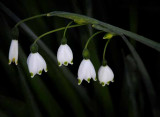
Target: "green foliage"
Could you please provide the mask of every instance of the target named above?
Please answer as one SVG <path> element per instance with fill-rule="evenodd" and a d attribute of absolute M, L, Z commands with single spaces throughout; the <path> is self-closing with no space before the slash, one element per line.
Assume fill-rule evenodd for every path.
<path fill-rule="evenodd" d="M 0 23 L 1 27 L 0 32 L 0 64 L 1 68 L 0 87 L 0 117 L 58 117 L 65 116 L 88 117 L 92 116 L 97 117 L 122 117 L 143 117 L 148 116 L 159 117 L 159 110 L 157 100 L 157 95 L 156 91 L 159 90 L 156 85 L 158 79 L 159 71 L 157 72 L 151 69 L 156 69 L 154 64 L 146 68 L 148 59 L 144 57 L 156 54 L 158 60 L 160 48 L 160 43 L 150 39 L 124 29 L 105 23 L 105 19 L 112 18 L 114 11 L 110 10 L 111 13 L 97 4 L 104 5 L 105 1 L 94 1 L 88 0 L 79 2 L 74 0 L 64 1 L 65 7 L 61 7 L 57 0 L 53 1 L 39 1 L 39 3 L 34 0 L 25 0 L 21 1 L 15 0 L 12 6 L 9 5 L 12 1 L 5 2 L 4 0 L 5 5 L 0 2 Z M 106 41 L 101 38 L 109 39 L 112 38 L 112 40 L 107 47 L 104 65 L 108 64 L 112 68 L 115 75 L 115 82 L 109 85 L 103 87 L 104 83 L 95 82 L 88 77 L 88 83 L 77 78 L 77 71 L 80 63 L 83 58 L 82 52 L 89 37 L 91 37 L 94 32 L 100 31 L 107 33 L 106 35 L 102 34 L 97 35 L 88 45 L 86 58 L 90 57 L 91 60 L 97 72 L 101 65 L 104 43 Z M 39 51 L 38 52 L 45 58 L 47 64 L 48 72 L 40 71 L 43 75 L 31 78 L 28 69 L 26 61 L 30 51 L 30 46 L 36 39 Z M 67 30 L 67 44 L 69 44 L 73 50 L 74 58 L 74 65 L 66 67 L 59 67 L 57 63 L 56 53 L 63 35 L 64 30 L 68 20 L 72 20 L 78 24 L 69 26 Z M 18 66 L 13 65 L 15 64 L 8 65 L 8 51 L 11 39 L 12 39 L 10 34 L 12 27 L 21 19 L 30 17 L 34 15 L 35 20 L 29 21 L 31 18 L 27 19 L 26 22 L 18 26 L 19 32 L 19 55 Z M 134 28 L 130 27 L 134 31 L 138 32 L 137 16 L 133 16 L 137 20 L 130 19 L 131 23 L 134 23 Z M 146 46 L 139 48 L 138 44 L 132 41 L 133 46 L 126 37 L 146 45 Z M 150 57 L 150 60 L 159 66 L 159 62 Z M 101 16 L 105 16 L 104 22 L 96 19 L 101 19 Z M 53 11 L 58 9 L 71 12 Z M 47 14 L 37 15 L 45 12 L 50 12 Z M 126 21 L 123 25 L 130 25 Z M 120 24 L 122 23 L 117 20 L 116 22 Z M 111 16 L 107 16 L 107 14 L 113 14 Z M 124 17 L 128 20 L 128 15 Z M 37 48 L 32 48 L 33 52 Z M 131 9 L 132 13 L 135 9 Z M 65 18 L 61 20 L 59 17 Z M 155 49 L 154 51 L 148 47 Z M 153 77 L 155 73 L 157 77 Z M 137 15 L 137 12 L 132 14 Z M 90 17 L 97 17 L 95 19 Z M 111 34 L 116 35 L 116 36 L 109 35 Z M 80 13 L 85 15 L 76 14 Z M 40 38 L 36 37 L 40 35 Z M 50 33 L 57 32 L 54 34 Z"/>

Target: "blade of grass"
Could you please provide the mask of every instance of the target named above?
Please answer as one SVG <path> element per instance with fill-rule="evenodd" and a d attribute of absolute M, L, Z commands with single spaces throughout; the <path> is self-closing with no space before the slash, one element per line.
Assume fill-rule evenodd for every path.
<path fill-rule="evenodd" d="M 141 72 L 142 79 L 145 85 L 148 95 L 148 97 L 149 97 L 152 110 L 152 112 L 154 116 L 154 117 L 158 117 L 159 114 L 157 106 L 156 94 L 154 89 L 149 75 L 145 67 L 143 62 L 138 54 L 134 48 L 129 42 L 125 36 L 123 34 L 122 37 L 124 41 L 128 47 L 131 53 L 135 60 L 138 67 L 140 74 Z"/>
<path fill-rule="evenodd" d="M 130 56 L 126 56 L 128 57 L 124 58 L 125 72 L 125 78 L 126 82 L 123 84 L 126 85 L 126 89 L 128 93 L 127 96 L 128 94 L 128 109 L 127 107 L 128 111 L 127 110 L 128 114 L 128 117 L 140 117 L 141 113 L 140 115 L 138 107 L 137 101 L 138 102 L 136 99 L 136 96 L 138 92 L 137 93 L 137 89 L 139 89 L 139 86 L 137 82 L 138 76 L 138 74 L 136 72 L 137 69 L 135 61 Z M 123 100 L 127 99 L 127 97 L 123 97 L 126 98 Z"/>
<path fill-rule="evenodd" d="M 10 115 L 11 114 L 12 117 L 13 115 L 17 117 L 27 117 L 27 111 L 26 104 L 23 102 L 22 101 L 11 98 L 4 96 L 0 95 L 0 107 L 7 111 Z"/>

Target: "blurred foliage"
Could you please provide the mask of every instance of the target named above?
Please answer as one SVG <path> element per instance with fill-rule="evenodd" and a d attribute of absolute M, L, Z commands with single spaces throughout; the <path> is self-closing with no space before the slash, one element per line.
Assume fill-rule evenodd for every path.
<path fill-rule="evenodd" d="M 48 72 L 44 73 L 40 76 L 36 75 L 32 80 L 30 77 L 26 62 L 27 57 L 30 53 L 29 48 L 33 41 L 41 34 L 59 27 L 66 26 L 69 20 L 55 17 L 44 18 L 40 18 L 29 21 L 20 27 L 19 46 L 19 63 L 18 67 L 13 64 L 9 66 L 8 63 L 8 52 L 11 40 L 10 33 L 12 27 L 20 20 L 35 15 L 55 11 L 66 11 L 76 13 L 83 14 L 114 25 L 137 33 L 145 36 L 155 41 L 160 42 L 158 37 L 159 31 L 155 28 L 159 22 L 158 15 L 160 15 L 160 8 L 158 5 L 156 0 L 148 1 L 142 1 L 134 0 L 130 2 L 123 0 L 66 0 L 65 1 L 57 0 L 0 0 L 9 10 L 6 12 L 0 8 L 0 71 L 1 75 L 0 80 L 0 117 L 48 117 L 71 116 L 86 117 L 84 116 L 105 117 L 143 117 L 147 116 L 154 117 L 160 117 L 159 103 L 160 93 L 160 74 L 159 70 L 160 64 L 160 53 L 131 39 L 128 41 L 117 36 L 113 37 L 107 49 L 107 53 L 106 58 L 115 75 L 115 82 L 110 84 L 111 85 L 103 87 L 97 82 L 91 81 L 90 85 L 84 81 L 79 87 L 77 84 L 77 73 L 79 65 L 82 59 L 82 51 L 87 40 L 96 30 L 90 26 L 86 26 L 70 29 L 67 32 L 68 43 L 72 49 L 74 54 L 74 65 L 66 67 L 58 67 L 56 58 L 56 54 L 62 37 L 63 31 L 58 32 L 47 36 L 38 41 L 39 49 L 39 53 L 43 56 L 47 63 L 48 67 Z M 91 53 L 91 59 L 97 72 L 101 64 L 103 49 L 106 40 L 102 40 L 104 35 L 100 35 L 94 38 L 88 46 Z"/>

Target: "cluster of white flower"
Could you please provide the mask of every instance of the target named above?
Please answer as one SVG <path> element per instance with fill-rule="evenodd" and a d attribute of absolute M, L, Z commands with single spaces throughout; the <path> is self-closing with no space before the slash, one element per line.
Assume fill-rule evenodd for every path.
<path fill-rule="evenodd" d="M 96 73 L 93 65 L 90 60 L 91 59 L 83 59 L 81 63 L 78 70 L 78 84 L 80 85 L 83 80 L 85 80 L 89 83 L 91 78 L 93 78 L 94 81 L 98 80 L 96 78 Z M 108 65 L 104 66 L 101 66 L 98 72 L 98 78 L 100 82 L 100 85 L 101 83 L 103 87 L 104 86 L 107 84 L 108 86 L 110 82 L 113 82 L 114 75 L 112 71 Z"/>
<path fill-rule="evenodd" d="M 46 72 L 47 72 L 47 66 L 45 61 L 41 55 L 37 52 L 33 53 L 30 53 L 30 54 L 27 59 L 27 62 L 28 68 L 32 78 L 37 74 L 41 75 L 41 74 L 43 70 Z M 90 59 L 83 59 L 81 63 L 80 64 L 78 71 L 78 84 L 80 85 L 83 80 L 86 80 L 89 84 L 91 77 L 94 81 L 98 80 L 96 78 L 96 72 L 94 67 Z M 61 44 L 57 52 L 57 56 L 58 64 L 60 67 L 62 64 L 66 66 L 67 66 L 69 62 L 69 64 L 73 64 L 73 54 L 71 48 L 66 44 Z M 98 78 L 103 87 L 106 83 L 108 86 L 110 81 L 113 82 L 114 75 L 112 71 L 108 65 L 105 66 L 101 66 L 98 72 Z M 18 40 L 12 40 L 10 47 L 9 54 L 9 64 L 11 64 L 11 62 L 15 62 L 16 66 L 18 63 Z"/>
<path fill-rule="evenodd" d="M 46 72 L 47 72 L 47 66 L 45 61 L 42 56 L 38 53 L 38 46 L 36 43 L 33 43 L 32 47 L 31 45 L 31 52 L 27 59 L 27 63 L 29 72 L 30 72 L 31 78 L 33 78 L 36 74 L 41 75 L 43 70 Z M 83 80 L 85 80 L 89 83 L 91 79 L 91 78 L 95 81 L 97 80 L 96 76 L 96 72 L 94 67 L 91 61 L 90 60 L 89 52 L 86 46 L 83 52 L 83 58 L 84 58 L 80 64 L 78 71 L 78 85 L 80 85 L 81 84 Z M 65 33 L 64 33 L 64 37 L 62 39 L 60 47 L 58 49 L 57 53 L 57 57 L 58 65 L 61 66 L 63 65 L 68 66 L 68 64 L 73 64 L 73 53 L 71 49 L 67 44 L 67 40 L 65 37 Z M 113 82 L 114 75 L 112 71 L 108 65 L 104 64 L 105 65 L 101 66 L 98 72 L 98 78 L 102 86 L 109 85 L 110 82 Z M 13 39 L 10 46 L 9 55 L 9 64 L 12 64 L 10 63 L 15 62 L 16 66 L 18 63 L 18 40 L 14 39 Z M 19 33 L 17 28 L 15 28 L 14 30 L 13 28 L 12 35 L 13 37 L 18 38 L 18 33 Z M 67 26 L 64 32 L 65 32 L 66 32 L 66 30 L 69 25 L 67 25 Z M 91 37 L 87 43 L 88 46 L 88 44 L 91 39 Z M 97 34 L 100 32 L 96 33 Z"/>

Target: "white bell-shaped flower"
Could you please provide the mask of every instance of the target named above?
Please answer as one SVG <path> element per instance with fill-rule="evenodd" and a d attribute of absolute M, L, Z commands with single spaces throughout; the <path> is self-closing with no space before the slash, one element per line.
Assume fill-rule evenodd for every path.
<path fill-rule="evenodd" d="M 57 56 L 58 64 L 60 67 L 63 63 L 66 67 L 68 64 L 68 63 L 71 64 L 73 64 L 73 55 L 72 51 L 68 45 L 66 44 L 62 45 L 64 44 L 61 44 L 57 52 Z"/>
<path fill-rule="evenodd" d="M 111 69 L 108 65 L 104 66 L 101 66 L 99 69 L 98 74 L 98 78 L 100 82 L 102 85 L 103 86 L 107 85 L 105 84 L 109 85 L 110 82 L 114 82 L 113 78 L 114 80 L 114 75 L 112 70 Z"/>
<path fill-rule="evenodd" d="M 16 66 L 18 63 L 18 40 L 12 40 L 11 43 L 9 51 L 9 64 L 12 64 L 10 63 L 15 62 Z"/>
<path fill-rule="evenodd" d="M 41 75 L 41 74 L 44 68 L 45 73 L 46 71 L 47 73 L 47 68 L 46 63 L 42 56 L 37 52 L 35 53 L 30 53 L 30 54 L 27 59 L 28 68 L 31 75 L 31 79 L 32 78 L 37 74 Z"/>
<path fill-rule="evenodd" d="M 89 83 L 91 78 L 93 78 L 94 81 L 98 80 L 96 78 L 96 74 L 95 69 L 93 65 L 90 60 L 91 59 L 83 59 L 79 67 L 78 72 L 78 85 L 80 85 L 83 80 L 83 79 L 87 81 Z"/>

